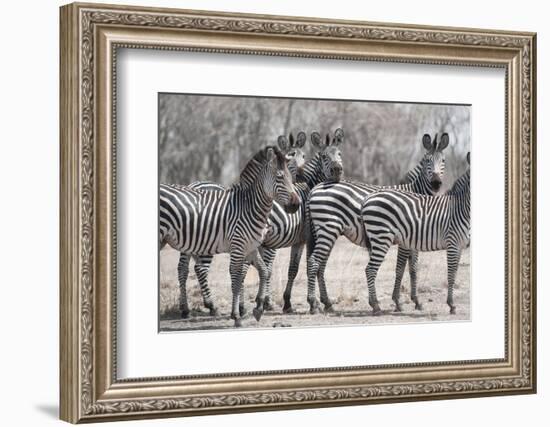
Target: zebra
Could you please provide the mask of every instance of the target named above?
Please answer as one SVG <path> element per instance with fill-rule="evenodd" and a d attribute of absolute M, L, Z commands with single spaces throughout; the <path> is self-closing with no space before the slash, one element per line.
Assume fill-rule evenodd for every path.
<path fill-rule="evenodd" d="M 167 244 L 179 251 L 188 255 L 213 255 L 219 253 L 229 253 L 232 296 L 232 306 L 231 315 L 236 328 L 242 325 L 240 310 L 245 305 L 241 297 L 242 293 L 243 265 L 246 259 L 252 262 L 260 273 L 260 286 L 254 316 L 259 321 L 263 312 L 266 270 L 265 265 L 256 250 L 264 238 L 269 215 L 275 199 L 291 213 L 299 208 L 301 201 L 293 186 L 286 158 L 277 146 L 268 146 L 255 154 L 242 171 L 238 182 L 226 190 L 216 191 L 201 191 L 160 184 L 159 232 L 159 248 Z"/>
<path fill-rule="evenodd" d="M 368 197 L 362 205 L 361 213 L 369 254 L 369 260 L 366 271 L 369 295 L 369 303 L 375 312 L 381 312 L 376 295 L 375 281 L 378 270 L 392 244 L 396 243 L 406 250 L 427 251 L 447 250 L 448 288 L 447 302 L 451 314 L 456 314 L 456 307 L 453 300 L 453 291 L 458 265 L 462 250 L 470 244 L 470 153 L 467 154 L 468 169 L 444 195 L 433 197 L 397 190 L 382 190 Z M 400 287 L 394 287 L 393 299 L 399 305 Z M 418 305 L 416 287 L 411 287 L 411 300 Z"/>
<path fill-rule="evenodd" d="M 288 139 L 283 135 L 279 136 L 277 141 L 280 149 L 288 160 L 288 168 L 291 174 L 293 183 L 295 182 L 297 174 L 301 173 L 305 163 L 305 155 L 303 149 L 307 138 L 305 132 L 298 132 L 296 140 L 291 132 Z M 211 316 L 218 316 L 219 312 L 212 299 L 211 291 L 207 282 L 208 275 L 213 259 L 213 255 L 195 255 L 193 258 L 195 262 L 194 270 L 198 280 L 204 305 L 209 311 Z M 185 319 L 189 317 L 190 311 L 187 299 L 187 293 L 186 284 L 189 272 L 190 255 L 182 252 L 179 259 L 178 266 L 178 279 L 180 292 L 179 301 L 179 308 L 181 317 Z M 185 186 L 174 184 L 169 184 L 178 188 L 186 188 L 201 191 L 222 191 L 226 188 L 219 184 L 209 181 L 197 181 Z M 248 263 L 246 263 L 244 268 L 243 279 L 246 275 L 248 267 Z M 274 203 L 283 213 L 284 209 L 279 204 Z M 241 310 L 241 317 L 246 313 L 244 306 Z M 269 309 L 269 304 L 267 301 L 266 305 Z"/>
<path fill-rule="evenodd" d="M 299 133 L 295 144 L 290 136 L 290 146 L 285 145 L 284 137 L 279 137 L 279 148 L 286 149 L 291 157 L 289 163 L 289 169 L 294 166 L 299 183 L 294 186 L 303 203 L 295 213 L 289 213 L 279 204 L 275 202 L 269 217 L 267 233 L 259 250 L 267 269 L 266 287 L 264 309 L 273 310 L 270 282 L 273 264 L 277 250 L 285 247 L 291 247 L 291 253 L 288 274 L 288 280 L 285 290 L 283 312 L 291 313 L 290 299 L 294 280 L 298 272 L 302 253 L 306 241 L 304 224 L 305 220 L 305 206 L 311 190 L 317 183 L 327 181 L 336 181 L 340 179 L 343 173 L 342 159 L 340 147 L 344 139 L 343 129 L 337 128 L 332 139 L 327 133 L 324 143 L 319 133 L 314 131 L 311 135 L 311 143 L 316 151 L 316 155 L 302 166 L 300 161 L 294 159 L 303 157 L 301 151 L 305 137 L 303 132 Z M 206 278 L 212 259 L 204 256 L 197 272 L 205 306 L 210 309 L 211 314 L 217 314 L 217 310 L 213 313 L 211 300 L 207 300 L 210 306 L 206 305 L 207 298 L 211 297 Z M 185 296 L 185 281 L 180 280 L 181 295 Z M 205 182 L 203 186 L 212 188 L 212 183 Z M 243 278 L 249 265 L 245 263 Z M 187 256 L 183 254 L 180 257 L 180 262 Z M 188 258 L 185 265 L 188 273 Z M 203 188 L 199 182 L 195 187 Z"/>
<path fill-rule="evenodd" d="M 365 235 L 362 229 L 361 206 L 364 200 L 371 194 L 384 187 L 345 180 L 337 183 L 332 182 L 319 184 L 311 192 L 307 208 L 306 217 L 308 233 L 307 275 L 308 279 L 307 300 L 310 306 L 310 313 L 315 315 L 319 310 L 319 305 L 315 295 L 316 279 L 319 284 L 321 302 L 323 303 L 325 312 L 329 313 L 334 311 L 331 300 L 328 296 L 324 274 L 328 259 L 338 237 L 343 235 L 356 245 L 366 247 Z M 436 135 L 432 142 L 430 134 L 424 134 L 421 141 L 426 152 L 419 164 L 406 175 L 407 182 L 393 187 L 416 193 L 430 195 L 437 194 L 441 187 L 445 169 L 445 157 L 443 150 L 448 146 L 449 138 L 448 133 L 443 133 L 439 144 Z M 413 251 L 402 254 L 402 265 L 397 266 L 404 269 L 408 257 L 410 263 L 411 281 L 416 281 L 416 270 L 417 254 Z"/>

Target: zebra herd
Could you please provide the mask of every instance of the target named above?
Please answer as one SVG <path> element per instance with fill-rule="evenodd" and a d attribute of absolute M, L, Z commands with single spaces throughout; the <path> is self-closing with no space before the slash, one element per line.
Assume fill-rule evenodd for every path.
<path fill-rule="evenodd" d="M 256 268 L 260 278 L 253 315 L 259 322 L 264 310 L 274 310 L 271 286 L 271 272 L 277 249 L 291 247 L 288 281 L 283 296 L 283 313 L 293 313 L 291 302 L 292 289 L 305 246 L 307 261 L 307 300 L 312 314 L 320 311 L 315 289 L 318 284 L 323 311 L 332 313 L 334 309 L 328 294 L 324 275 L 328 259 L 338 237 L 343 235 L 353 243 L 368 249 L 369 257 L 366 273 L 370 305 L 375 315 L 381 314 L 375 288 L 376 274 L 391 244 L 398 244 L 396 276 L 392 298 L 398 311 L 402 310 L 400 299 L 401 281 L 408 262 L 411 285 L 410 297 L 418 310 L 423 309 L 416 292 L 418 251 L 447 250 L 448 274 L 448 304 L 452 315 L 456 310 L 453 300 L 453 289 L 461 250 L 470 244 L 470 182 L 469 168 L 444 195 L 439 195 L 445 172 L 445 149 L 449 143 L 449 134 L 443 133 L 439 141 L 426 133 L 422 139 L 424 154 L 419 164 L 409 172 L 401 184 L 383 187 L 343 179 L 343 163 L 341 149 L 345 134 L 340 128 L 323 139 L 318 132 L 311 133 L 310 139 L 315 155 L 306 162 L 304 152 L 307 137 L 304 132 L 278 137 L 277 146 L 268 146 L 258 151 L 242 170 L 238 182 L 227 188 L 212 182 L 200 181 L 188 185 L 160 184 L 159 231 L 160 248 L 167 244 L 179 251 L 178 276 L 180 291 L 179 307 L 183 318 L 190 317 L 186 286 L 191 256 L 194 261 L 204 305 L 214 317 L 219 314 L 208 284 L 208 274 L 214 254 L 229 252 L 232 300 L 231 317 L 237 327 L 242 325 L 242 318 L 246 314 L 243 281 L 250 263 Z"/>

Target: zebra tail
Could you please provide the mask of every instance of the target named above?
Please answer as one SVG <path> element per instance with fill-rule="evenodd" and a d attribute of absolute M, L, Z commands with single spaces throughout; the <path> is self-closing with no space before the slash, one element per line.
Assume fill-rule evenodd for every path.
<path fill-rule="evenodd" d="M 361 224 L 363 235 L 364 240 L 368 251 L 370 255 L 372 249 L 372 245 L 370 240 L 366 231 L 366 223 L 365 223 L 363 215 L 361 215 Z M 366 199 L 365 202 L 363 202 L 361 211 L 363 211 L 363 208 L 366 202 Z"/>
<path fill-rule="evenodd" d="M 306 203 L 305 210 L 305 234 L 307 249 L 306 249 L 308 254 L 312 253 L 315 247 L 315 242 L 316 238 L 315 231 L 311 218 L 309 203 Z"/>

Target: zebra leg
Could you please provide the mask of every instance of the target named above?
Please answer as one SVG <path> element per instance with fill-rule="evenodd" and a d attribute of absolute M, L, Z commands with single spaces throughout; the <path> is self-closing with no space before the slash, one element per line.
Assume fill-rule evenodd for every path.
<path fill-rule="evenodd" d="M 307 259 L 307 275 L 308 279 L 307 296 L 307 300 L 310 306 L 310 314 L 315 314 L 319 312 L 318 304 L 315 293 L 316 283 L 317 277 L 317 273 L 319 266 L 318 262 L 312 253 Z"/>
<path fill-rule="evenodd" d="M 272 271 L 273 264 L 276 254 L 276 249 L 267 248 L 261 247 L 260 250 L 261 255 L 267 270 L 267 274 L 265 287 L 264 311 L 274 311 L 271 283 Z"/>
<path fill-rule="evenodd" d="M 256 252 L 256 256 L 254 260 L 253 259 L 253 264 L 258 271 L 260 279 L 259 290 L 256 299 L 256 306 L 253 310 L 253 314 L 256 320 L 259 321 L 263 315 L 266 293 L 266 283 L 268 275 L 267 268 L 259 252 Z"/>
<path fill-rule="evenodd" d="M 243 265 L 242 281 L 241 286 L 239 305 L 239 312 L 241 317 L 245 317 L 247 313 L 247 311 L 245 305 L 245 291 L 244 280 L 246 277 L 250 264 L 249 262 L 245 261 Z"/>
<path fill-rule="evenodd" d="M 180 294 L 179 297 L 179 309 L 181 313 L 181 317 L 185 319 L 189 317 L 190 310 L 188 304 L 186 288 L 186 282 L 188 277 L 189 271 L 189 256 L 181 252 L 178 264 L 178 277 Z"/>
<path fill-rule="evenodd" d="M 327 257 L 320 261 L 317 275 L 317 279 L 319 287 L 320 293 L 320 299 L 324 307 L 324 313 L 334 313 L 334 309 L 331 301 L 328 295 L 325 278 L 325 272 L 329 256 L 331 251 L 327 255 Z"/>
<path fill-rule="evenodd" d="M 370 252 L 369 262 L 366 268 L 366 273 L 369 295 L 369 304 L 373 309 L 373 314 L 378 315 L 382 314 L 376 294 L 375 283 L 376 277 L 381 264 L 383 261 L 390 247 L 393 240 L 393 236 L 390 240 L 389 235 L 388 238 L 381 240 L 380 238 L 375 240 L 371 239 L 372 248 Z"/>
<path fill-rule="evenodd" d="M 292 246 L 291 250 L 289 267 L 288 272 L 288 281 L 283 296 L 284 300 L 283 313 L 293 313 L 294 311 L 291 305 L 291 297 L 293 284 L 299 270 L 299 266 L 301 258 L 303 252 L 304 244 Z"/>
<path fill-rule="evenodd" d="M 448 279 L 448 290 L 447 303 L 450 308 L 450 314 L 456 314 L 456 307 L 453 300 L 453 291 L 459 262 L 461 255 L 461 250 L 455 245 L 449 245 L 447 249 L 447 257 Z"/>
<path fill-rule="evenodd" d="M 423 310 L 423 307 L 418 298 L 417 293 L 417 278 L 418 260 L 419 252 L 416 250 L 411 250 L 409 256 L 409 270 L 411 287 L 410 296 L 411 300 L 415 303 L 415 310 Z"/>
<path fill-rule="evenodd" d="M 208 274 L 213 258 L 210 254 L 205 256 L 199 256 L 195 257 L 195 264 L 194 269 L 198 279 L 204 304 L 205 307 L 209 309 L 211 316 L 216 316 L 219 314 L 217 309 L 214 304 L 211 297 L 211 292 L 209 287 L 207 278 Z"/>
<path fill-rule="evenodd" d="M 308 283 L 308 294 L 307 299 L 310 306 L 310 314 L 316 314 L 319 310 L 318 306 L 319 304 L 315 295 L 315 289 L 316 281 L 319 276 L 319 270 L 322 265 L 326 265 L 328 257 L 337 239 L 342 233 L 342 229 L 341 225 L 336 225 L 333 227 L 325 227 L 325 229 L 317 231 L 317 237 L 312 245 L 310 244 L 313 248 L 311 253 L 308 257 L 307 269 Z M 323 279 L 323 287 L 326 287 Z"/>
<path fill-rule="evenodd" d="M 234 319 L 234 323 L 235 327 L 242 327 L 242 322 L 239 310 L 239 301 L 243 286 L 243 269 L 244 257 L 241 252 L 232 251 L 230 255 L 230 270 L 232 293 L 232 305 L 231 318 Z"/>
<path fill-rule="evenodd" d="M 407 262 L 411 251 L 401 246 L 399 246 L 398 249 L 396 269 L 396 274 L 392 298 L 395 304 L 395 312 L 402 312 L 402 305 L 400 301 L 401 286 L 402 280 Z"/>

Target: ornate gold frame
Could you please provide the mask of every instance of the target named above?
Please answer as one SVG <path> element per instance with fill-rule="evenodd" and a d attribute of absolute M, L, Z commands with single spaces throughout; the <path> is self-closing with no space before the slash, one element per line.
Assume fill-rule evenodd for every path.
<path fill-rule="evenodd" d="M 535 104 L 536 34 L 526 33 L 300 18 L 89 4 L 73 4 L 61 7 L 61 28 L 60 133 L 61 137 L 60 348 L 61 419 L 74 423 L 79 422 L 296 408 L 527 393 L 536 391 L 536 263 Z M 146 48 L 326 58 L 501 67 L 506 70 L 506 189 L 506 328 L 505 359 L 464 362 L 304 370 L 269 373 L 251 373 L 172 378 L 155 378 L 121 381 L 116 379 L 115 305 L 116 249 L 114 180 L 116 161 L 114 156 L 116 47 Z"/>

